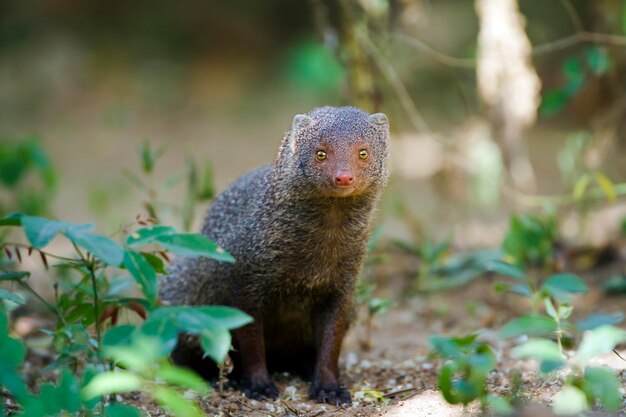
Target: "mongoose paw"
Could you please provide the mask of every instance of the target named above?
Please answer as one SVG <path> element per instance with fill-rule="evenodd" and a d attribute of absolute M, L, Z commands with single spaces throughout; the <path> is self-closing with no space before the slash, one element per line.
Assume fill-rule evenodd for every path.
<path fill-rule="evenodd" d="M 338 386 L 333 388 L 324 388 L 313 384 L 309 391 L 309 398 L 314 400 L 320 403 L 328 403 L 332 405 L 338 406 L 351 403 L 351 397 L 349 391 L 344 388 Z"/>
<path fill-rule="evenodd" d="M 269 381 L 265 383 L 244 383 L 242 390 L 245 397 L 256 400 L 270 399 L 274 399 L 278 398 L 279 393 L 278 389 L 274 383 Z"/>

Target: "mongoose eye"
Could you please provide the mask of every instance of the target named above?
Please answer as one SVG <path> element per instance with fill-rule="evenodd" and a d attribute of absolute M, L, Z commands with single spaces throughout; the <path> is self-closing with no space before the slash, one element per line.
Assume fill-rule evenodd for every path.
<path fill-rule="evenodd" d="M 322 150 L 318 150 L 316 153 L 316 156 L 317 160 L 322 161 L 326 159 L 327 158 L 327 154 L 326 151 Z"/>
<path fill-rule="evenodd" d="M 363 160 L 367 159 L 369 154 L 367 150 L 365 149 L 361 149 L 359 152 L 359 158 Z"/>

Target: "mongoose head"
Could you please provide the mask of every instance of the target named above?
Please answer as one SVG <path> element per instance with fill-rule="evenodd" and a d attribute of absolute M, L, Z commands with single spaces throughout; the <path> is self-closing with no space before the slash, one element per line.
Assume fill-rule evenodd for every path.
<path fill-rule="evenodd" d="M 358 195 L 374 188 L 380 188 L 386 181 L 388 175 L 387 168 L 389 129 L 387 117 L 381 113 L 371 115 L 359 109 L 351 107 L 321 107 L 305 115 L 299 114 L 294 117 L 291 130 L 284 138 L 277 163 L 281 166 L 289 166 L 288 172 L 282 169 L 283 175 L 293 175 L 295 169 L 298 183 L 305 186 L 313 193 L 328 197 L 344 197 Z"/>

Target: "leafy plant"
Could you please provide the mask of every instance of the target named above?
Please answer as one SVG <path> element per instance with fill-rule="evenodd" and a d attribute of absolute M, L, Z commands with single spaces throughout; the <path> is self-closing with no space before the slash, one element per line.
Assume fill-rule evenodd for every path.
<path fill-rule="evenodd" d="M 622 397 L 620 390 L 621 384 L 614 371 L 607 367 L 587 366 L 585 362 L 596 355 L 610 353 L 617 344 L 626 342 L 626 331 L 611 325 L 602 325 L 586 332 L 575 354 L 570 360 L 563 354 L 561 346 L 550 340 L 542 338 L 532 339 L 512 350 L 512 356 L 518 358 L 531 358 L 539 361 L 541 371 L 547 373 L 559 368 L 567 368 L 569 372 L 564 382 L 564 387 L 554 399 L 553 405 L 554 411 L 558 414 L 576 414 L 586 411 L 598 403 L 608 411 L 616 411 L 621 407 Z"/>
<path fill-rule="evenodd" d="M 57 185 L 57 175 L 47 155 L 42 148 L 39 138 L 32 136 L 21 138 L 0 138 L 0 168 L 0 190 L 4 189 L 11 192 L 0 193 L 0 213 L 5 213 L 16 210 L 21 210 L 36 214 L 46 214 L 49 210 L 51 201 L 56 191 Z"/>
<path fill-rule="evenodd" d="M 510 338 L 526 335 L 532 338 L 511 350 L 512 357 L 536 359 L 540 361 L 540 369 L 542 373 L 549 373 L 565 367 L 568 371 L 563 390 L 554 400 L 554 411 L 561 414 L 576 414 L 584 411 L 598 402 L 609 411 L 615 410 L 620 405 L 619 382 L 611 369 L 585 366 L 583 362 L 596 355 L 610 352 L 618 344 L 626 341 L 626 331 L 613 326 L 624 319 L 623 313 L 604 314 L 596 313 L 576 323 L 569 322 L 574 307 L 572 303 L 573 295 L 588 292 L 588 287 L 579 277 L 568 273 L 561 273 L 550 276 L 538 287 L 533 286 L 524 272 L 515 266 L 501 262 L 494 262 L 489 269 L 514 279 L 517 283 L 513 285 L 498 283 L 500 290 L 509 289 L 518 294 L 530 298 L 533 313 L 515 318 L 506 323 L 500 330 L 499 335 L 504 338 Z M 565 353 L 565 340 L 569 343 L 585 331 L 576 353 L 571 360 Z M 545 315 L 540 310 L 541 305 L 544 309 Z"/>
<path fill-rule="evenodd" d="M 210 200 L 215 197 L 214 176 L 211 163 L 206 163 L 201 173 L 194 158 L 189 156 L 185 170 L 177 172 L 170 176 L 161 184 L 157 184 L 154 175 L 157 162 L 163 155 L 165 151 L 164 147 L 153 149 L 148 141 L 144 141 L 138 152 L 141 162 L 141 173 L 135 173 L 129 170 L 123 172 L 125 176 L 133 186 L 145 195 L 144 206 L 153 222 L 158 223 L 162 222 L 162 214 L 173 213 L 179 214 L 182 221 L 183 228 L 186 232 L 191 228 L 194 217 L 196 205 L 201 202 Z M 164 190 L 171 193 L 170 189 L 178 184 L 186 178 L 186 192 L 181 204 L 171 204 L 161 200 L 160 196 Z"/>
<path fill-rule="evenodd" d="M 179 233 L 172 227 L 141 222 L 125 236 L 122 244 L 92 231 L 93 226 L 15 213 L 0 220 L 0 227 L 21 227 L 29 244 L 0 241 L 0 248 L 13 263 L 0 265 L 0 281 L 8 281 L 20 287 L 47 307 L 57 320 L 56 329 L 44 330 L 51 338 L 52 347 L 59 355 L 44 371 L 59 369 L 62 376 L 59 385 L 43 384 L 38 395 L 29 393 L 18 373 L 24 354 L 23 345 L 14 339 L 2 337 L 7 328 L 0 328 L 0 349 L 10 350 L 0 363 L 2 383 L 9 390 L 21 407 L 23 416 L 53 415 L 64 409 L 68 413 L 82 412 L 91 415 L 122 416 L 139 414 L 121 405 L 104 406 L 102 400 L 107 394 L 143 390 L 177 416 L 202 415 L 198 407 L 180 392 L 183 388 L 202 393 L 207 391 L 207 385 L 191 372 L 172 366 L 167 358 L 176 344 L 180 333 L 197 335 L 206 354 L 219 364 L 225 359 L 231 344 L 230 330 L 248 324 L 252 318 L 235 309 L 215 306 L 197 307 L 160 307 L 158 303 L 158 274 L 166 272 L 165 263 L 169 258 L 168 253 L 184 256 L 204 256 L 225 262 L 234 262 L 232 256 L 206 237 L 197 234 Z M 37 254 L 46 268 L 62 268 L 67 274 L 54 281 L 55 300 L 47 301 L 28 284 L 30 273 L 11 270 L 23 257 Z M 58 235 L 63 235 L 73 246 L 73 256 L 62 256 L 45 251 L 45 247 Z M 142 325 L 116 325 L 121 308 L 133 311 L 146 320 Z M 0 292 L 0 299 L 6 303 L 23 303 L 24 299 L 9 291 Z M 125 296 L 123 290 L 134 283 L 143 297 Z M 129 276 L 118 277 L 113 271 L 125 271 Z M 103 330 L 107 319 L 112 325 L 108 331 Z"/>
<path fill-rule="evenodd" d="M 438 243 L 427 241 L 420 246 L 408 241 L 398 240 L 394 241 L 395 245 L 404 251 L 416 257 L 420 261 L 416 276 L 415 290 L 419 292 L 430 292 L 441 291 L 461 286 L 482 275 L 485 270 L 485 264 L 492 260 L 501 258 L 501 251 L 497 249 L 483 249 L 461 253 L 452 253 L 450 247 L 451 243 L 449 239 Z"/>
<path fill-rule="evenodd" d="M 487 388 L 487 378 L 496 365 L 496 358 L 489 344 L 477 342 L 477 333 L 461 337 L 455 337 L 433 336 L 429 338 L 435 354 L 446 360 L 439 371 L 438 385 L 446 401 L 451 404 L 461 404 L 466 405 L 478 399 L 483 406 L 491 405 L 495 411 L 501 414 L 509 414 L 513 411 L 509 403 L 504 399 L 488 393 Z"/>
<path fill-rule="evenodd" d="M 544 95 L 541 104 L 541 113 L 547 116 L 553 116 L 562 110 L 578 92 L 582 90 L 590 77 L 599 76 L 607 72 L 611 68 L 612 64 L 610 56 L 605 47 L 595 45 L 586 49 L 584 56 L 575 56 L 568 59 L 564 62 L 561 68 L 561 73 L 565 82 L 561 86 L 547 91 Z"/>
<path fill-rule="evenodd" d="M 502 248 L 505 252 L 505 256 L 513 264 L 519 266 L 537 266 L 545 269 L 549 268 L 553 260 L 554 250 L 558 235 L 558 225 L 556 217 L 553 213 L 549 213 L 545 217 L 541 217 L 527 214 L 522 216 L 512 215 L 509 222 L 509 227 L 502 244 Z"/>

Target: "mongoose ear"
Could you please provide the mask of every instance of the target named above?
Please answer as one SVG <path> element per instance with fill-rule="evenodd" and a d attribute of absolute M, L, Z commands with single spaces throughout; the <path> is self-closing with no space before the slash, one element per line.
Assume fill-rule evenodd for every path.
<path fill-rule="evenodd" d="M 297 114 L 294 118 L 292 124 L 292 130 L 295 131 L 303 127 L 304 127 L 308 126 L 312 124 L 312 120 L 309 116 L 301 114 Z"/>
<path fill-rule="evenodd" d="M 292 127 L 290 131 L 284 138 L 279 155 L 279 159 L 284 157 L 285 151 L 292 155 L 296 153 L 297 144 L 296 144 L 298 136 L 297 132 L 303 128 L 312 124 L 312 120 L 309 116 L 301 114 L 297 114 L 294 118 L 292 123 Z"/>
<path fill-rule="evenodd" d="M 388 120 L 387 116 L 383 113 L 377 113 L 369 116 L 369 119 L 372 124 L 379 126 L 388 126 Z"/>

